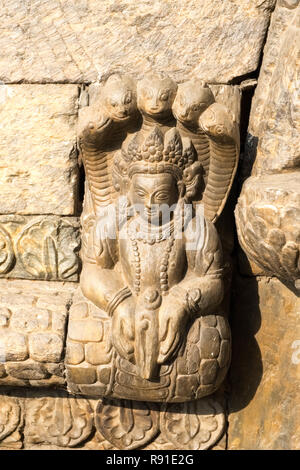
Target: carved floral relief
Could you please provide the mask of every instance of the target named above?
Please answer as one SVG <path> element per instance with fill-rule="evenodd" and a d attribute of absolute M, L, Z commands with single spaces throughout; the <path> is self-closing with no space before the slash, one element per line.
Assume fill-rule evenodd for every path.
<path fill-rule="evenodd" d="M 79 263 L 79 258 L 78 254 L 80 247 L 79 224 L 78 219 L 70 217 L 61 218 L 56 216 L 32 216 L 4 215 L 0 217 L 0 277 L 8 277 L 29 279 L 78 281 Z"/>

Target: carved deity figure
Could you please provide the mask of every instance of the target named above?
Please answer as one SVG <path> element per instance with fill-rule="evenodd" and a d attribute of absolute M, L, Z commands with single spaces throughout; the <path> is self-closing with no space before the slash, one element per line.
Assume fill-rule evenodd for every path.
<path fill-rule="evenodd" d="M 185 402 L 207 396 L 216 391 L 226 375 L 230 359 L 230 331 L 223 305 L 223 272 L 222 249 L 217 232 L 212 222 L 220 214 L 232 182 L 237 160 L 237 146 L 236 127 L 225 107 L 215 103 L 212 93 L 205 84 L 189 83 L 178 86 L 169 77 L 151 74 L 136 84 L 127 77 L 113 76 L 108 79 L 98 102 L 84 111 L 79 131 L 79 142 L 87 178 L 83 220 L 83 267 L 80 281 L 82 293 L 81 306 L 85 298 L 95 313 L 88 317 L 101 318 L 105 334 L 101 341 L 103 363 L 98 361 L 98 378 L 93 380 L 78 379 L 75 366 L 68 368 L 68 379 L 71 389 L 103 397 L 156 402 Z M 204 203 L 192 206 L 194 199 L 201 200 L 206 187 L 213 182 L 210 170 L 221 156 L 223 147 L 225 154 L 217 182 L 217 197 L 213 199 L 215 213 L 206 219 Z M 108 379 L 102 381 L 104 366 Z M 89 366 L 86 358 L 85 371 Z M 234 152 L 234 166 L 231 159 Z"/>

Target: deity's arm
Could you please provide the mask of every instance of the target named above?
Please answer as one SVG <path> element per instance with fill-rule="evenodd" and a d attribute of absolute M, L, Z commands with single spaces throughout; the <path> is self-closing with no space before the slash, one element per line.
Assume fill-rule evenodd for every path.
<path fill-rule="evenodd" d="M 170 290 L 170 294 L 182 299 L 186 304 L 189 311 L 196 315 L 206 315 L 212 313 L 222 301 L 224 293 L 222 275 L 222 250 L 219 238 L 216 230 L 213 224 L 203 218 L 194 218 L 188 226 L 185 234 L 186 242 L 186 255 L 188 266 L 186 274 L 182 281 Z"/>
<path fill-rule="evenodd" d="M 97 306 L 105 311 L 111 316 L 113 311 L 123 302 L 131 297 L 131 292 L 127 286 L 121 273 L 115 268 L 118 261 L 118 255 L 117 240 L 107 239 L 101 239 L 95 240 L 95 236 L 88 241 L 92 248 L 89 252 L 89 257 L 86 256 L 83 260 L 83 266 L 80 281 L 80 283 L 83 294 Z M 95 256 L 90 256 L 93 251 Z"/>

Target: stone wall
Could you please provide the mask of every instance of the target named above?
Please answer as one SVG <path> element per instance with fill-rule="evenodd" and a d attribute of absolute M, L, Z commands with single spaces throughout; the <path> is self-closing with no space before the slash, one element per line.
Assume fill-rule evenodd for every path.
<path fill-rule="evenodd" d="M 296 44 L 294 40 L 299 20 L 299 9 L 297 0 L 215 0 L 148 0 L 138 3 L 131 0 L 80 0 L 75 2 L 51 0 L 8 0 L 2 5 L 0 43 L 3 53 L 0 59 L 0 276 L 0 449 L 39 448 L 66 448 L 105 449 L 112 447 L 94 426 L 95 400 L 69 396 L 66 391 L 64 366 L 67 326 L 80 271 L 80 225 L 82 174 L 76 144 L 76 129 L 79 107 L 88 104 L 90 83 L 103 79 L 112 71 L 129 72 L 140 78 L 149 70 L 163 71 L 179 82 L 195 77 L 207 80 L 220 100 L 237 95 L 235 114 L 239 114 L 239 96 L 259 81 L 252 104 L 247 140 L 239 171 L 240 182 L 252 173 L 245 184 L 236 210 L 241 248 L 236 244 L 237 271 L 233 286 L 233 358 L 228 390 L 228 449 L 299 449 L 299 422 L 296 412 L 300 335 L 296 330 L 300 307 L 297 297 L 299 228 L 295 225 L 299 212 L 299 158 L 296 147 L 298 126 L 296 78 Z M 174 448 L 162 434 L 155 436 L 150 449 Z M 241 119 L 244 127 L 248 118 L 242 97 Z M 69 361 L 81 353 L 75 342 L 75 349 L 68 351 Z M 226 449 L 226 435 L 215 448 Z M 252 223 L 247 235 L 242 231 Z"/>

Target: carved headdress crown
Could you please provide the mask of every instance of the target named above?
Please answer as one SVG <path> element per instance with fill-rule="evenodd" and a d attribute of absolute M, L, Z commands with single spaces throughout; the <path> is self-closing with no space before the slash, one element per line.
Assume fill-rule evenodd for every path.
<path fill-rule="evenodd" d="M 173 128 L 167 131 L 165 136 L 157 126 L 145 136 L 144 140 L 140 140 L 138 135 L 136 134 L 129 144 L 126 151 L 124 148 L 118 158 L 115 159 L 115 164 L 120 167 L 126 168 L 126 174 L 131 178 L 134 173 L 146 173 L 150 174 L 165 173 L 172 173 L 178 181 L 181 180 L 186 169 L 192 165 L 197 159 L 197 155 L 194 147 L 190 139 L 181 137 L 177 129 Z"/>

